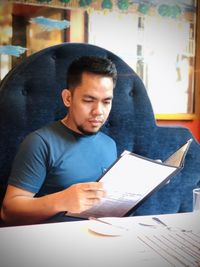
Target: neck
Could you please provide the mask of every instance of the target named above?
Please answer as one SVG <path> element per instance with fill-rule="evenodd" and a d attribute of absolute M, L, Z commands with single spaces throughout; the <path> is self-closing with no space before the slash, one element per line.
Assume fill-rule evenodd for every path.
<path fill-rule="evenodd" d="M 65 117 L 61 120 L 62 124 L 66 126 L 68 128 L 74 131 L 75 130 L 71 129 L 71 127 L 69 125 L 68 120 L 68 116 Z"/>
<path fill-rule="evenodd" d="M 71 127 L 70 128 L 68 116 L 67 116 L 65 117 L 61 120 L 61 122 L 62 124 L 72 131 L 81 135 L 83 135 L 80 131 L 76 130 Z"/>

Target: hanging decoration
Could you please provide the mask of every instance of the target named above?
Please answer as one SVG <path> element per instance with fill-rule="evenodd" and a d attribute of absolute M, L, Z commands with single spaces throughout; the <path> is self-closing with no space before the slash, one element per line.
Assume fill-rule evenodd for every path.
<path fill-rule="evenodd" d="M 163 17 L 169 18 L 176 19 L 183 17 L 185 12 L 196 12 L 196 5 L 192 3 L 196 1 L 190 1 L 188 4 L 187 0 L 165 0 L 167 1 L 161 0 L 102 0 L 98 1 L 88 0 L 30 0 L 32 1 L 24 0 L 10 0 L 11 2 L 24 4 L 25 1 L 28 5 L 35 5 L 33 4 L 57 8 L 62 7 L 60 8 L 76 9 L 80 8 L 84 9 L 89 13 L 93 12 L 93 10 L 102 11 L 106 14 L 110 10 L 125 12 L 137 12 L 144 15 L 152 15 L 150 14 L 157 15 Z"/>
<path fill-rule="evenodd" d="M 150 5 L 146 3 L 140 3 L 138 7 L 138 11 L 143 14 L 146 15 L 148 12 L 150 8 Z"/>
<path fill-rule="evenodd" d="M 172 18 L 176 18 L 180 16 L 182 12 L 182 11 L 180 7 L 181 6 L 175 5 L 171 7 L 171 16 Z"/>
<path fill-rule="evenodd" d="M 22 54 L 28 49 L 20 46 L 8 45 L 2 45 L 4 46 L 0 46 L 0 54 L 2 54 L 14 56 L 18 57 Z"/>
<path fill-rule="evenodd" d="M 90 5 L 91 5 L 92 1 L 93 0 L 79 0 L 79 3 L 80 7 L 86 7 Z"/>
<path fill-rule="evenodd" d="M 70 22 L 66 20 L 61 20 L 63 21 L 52 19 L 46 18 L 42 16 L 37 17 L 33 18 L 29 21 L 32 23 L 38 24 L 40 26 L 45 30 L 47 31 L 51 31 L 57 29 L 61 30 L 69 27 L 70 26 Z"/>
<path fill-rule="evenodd" d="M 117 5 L 119 9 L 124 11 L 128 9 L 129 7 L 129 1 L 127 0 L 118 0 L 117 3 Z"/>
<path fill-rule="evenodd" d="M 161 15 L 159 16 L 166 17 L 176 18 L 181 15 L 182 12 L 180 6 L 176 5 L 171 6 L 169 5 L 163 4 L 159 6 L 158 9 L 158 13 Z"/>
<path fill-rule="evenodd" d="M 163 17 L 169 17 L 170 15 L 170 7 L 168 5 L 164 4 L 163 4 L 159 6 L 158 9 L 158 13 Z"/>
<path fill-rule="evenodd" d="M 104 10 L 105 9 L 111 10 L 113 6 L 113 4 L 111 0 L 103 0 L 101 6 Z"/>
<path fill-rule="evenodd" d="M 69 4 L 71 0 L 60 0 L 60 2 L 65 4 Z"/>

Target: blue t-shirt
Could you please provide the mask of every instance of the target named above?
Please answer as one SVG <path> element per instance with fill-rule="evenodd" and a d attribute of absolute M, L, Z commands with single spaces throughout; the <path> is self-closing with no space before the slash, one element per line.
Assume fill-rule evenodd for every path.
<path fill-rule="evenodd" d="M 109 166 L 116 160 L 117 156 L 116 144 L 113 139 L 101 132 L 99 132 L 93 135 L 81 135 L 70 130 L 59 121 L 50 124 L 28 135 L 22 143 L 14 161 L 10 177 L 8 182 L 9 184 L 36 194 L 36 196 L 40 196 L 56 192 L 65 189 L 71 185 L 77 183 L 96 181 Z"/>

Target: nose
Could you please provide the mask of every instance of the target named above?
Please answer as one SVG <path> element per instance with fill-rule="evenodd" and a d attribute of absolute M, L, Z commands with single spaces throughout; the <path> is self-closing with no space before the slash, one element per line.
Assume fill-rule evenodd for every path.
<path fill-rule="evenodd" d="M 104 111 L 104 108 L 102 103 L 96 103 L 93 109 L 93 113 L 94 115 L 98 115 L 99 117 L 99 115 L 103 115 Z"/>

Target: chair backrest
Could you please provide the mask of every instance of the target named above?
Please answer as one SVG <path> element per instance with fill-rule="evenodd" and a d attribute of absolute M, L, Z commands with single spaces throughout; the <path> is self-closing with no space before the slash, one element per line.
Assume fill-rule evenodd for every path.
<path fill-rule="evenodd" d="M 65 115 L 66 111 L 61 99 L 61 92 L 66 86 L 66 72 L 69 65 L 75 58 L 84 55 L 94 55 L 106 57 L 110 59 L 116 64 L 118 72 L 118 78 L 116 87 L 114 90 L 114 98 L 112 110 L 108 120 L 102 130 L 116 140 L 119 155 L 124 149 L 155 159 L 160 158 L 161 160 L 167 157 L 182 143 L 192 136 L 187 129 L 179 127 L 158 127 L 155 121 L 152 107 L 145 88 L 141 80 L 135 72 L 121 59 L 116 55 L 102 48 L 93 45 L 76 43 L 64 43 L 40 51 L 27 58 L 24 62 L 12 69 L 0 84 L 0 188 L 1 194 L 3 197 L 11 167 L 12 162 L 18 148 L 19 144 L 28 133 L 52 121 L 60 119 Z M 143 207 L 139 208 L 138 214 L 164 213 L 168 213 L 168 207 L 160 206 L 160 201 L 156 199 L 159 193 L 158 191 Z M 178 205 L 172 210 L 175 212 L 180 210 L 181 204 L 180 192 L 178 192 L 179 200 Z M 195 153 L 199 153 L 199 147 L 196 141 L 194 141 L 193 149 Z M 192 187 L 199 183 L 199 178 L 192 182 Z M 167 186 L 167 194 L 175 188 Z M 187 204 L 187 210 L 191 208 L 191 204 Z M 177 179 L 177 184 L 180 179 L 180 174 Z M 200 163 L 198 169 L 200 169 Z"/>

